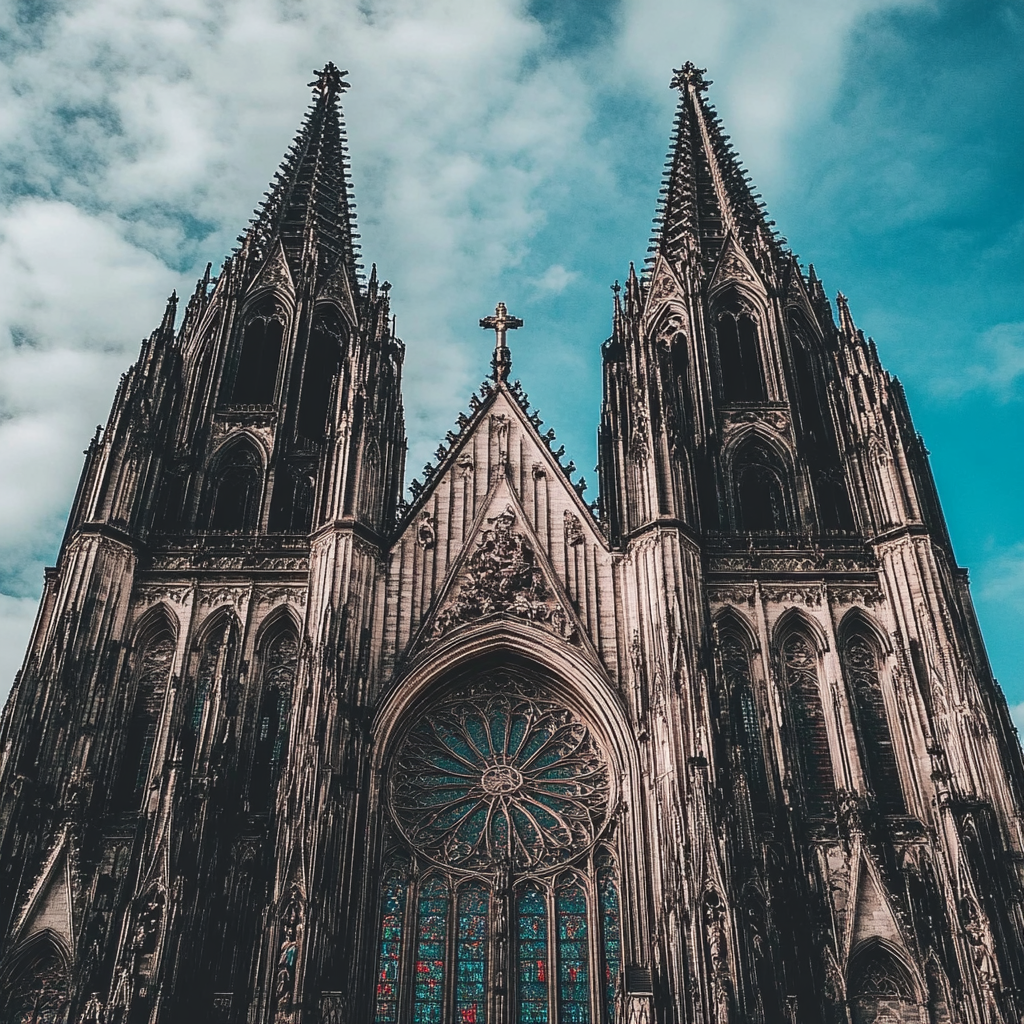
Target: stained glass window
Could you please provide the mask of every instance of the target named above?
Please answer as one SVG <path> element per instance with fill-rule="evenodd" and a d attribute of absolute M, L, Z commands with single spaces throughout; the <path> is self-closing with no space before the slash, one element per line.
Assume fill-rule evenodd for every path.
<path fill-rule="evenodd" d="M 31 962 L 24 965 L 0 991 L 0 1003 L 6 1011 L 3 1020 L 14 1022 L 31 1022 L 35 1024 L 67 1024 L 69 1008 L 69 974 L 67 965 L 62 955 L 48 943 L 43 943 L 37 950 Z"/>
<path fill-rule="evenodd" d="M 392 774 L 392 805 L 399 824 L 411 844 L 436 862 L 463 868 L 486 868 L 503 859 L 522 869 L 556 865 L 578 855 L 594 842 L 608 807 L 609 783 L 608 769 L 588 729 L 574 714 L 554 702 L 516 692 L 456 696 L 434 709 L 412 728 Z"/>
<path fill-rule="evenodd" d="M 605 1019 L 609 1024 L 613 1023 L 616 988 L 621 966 L 622 952 L 619 901 L 614 868 L 610 861 L 605 861 L 598 870 L 598 893 L 604 954 L 604 977 Z"/>
<path fill-rule="evenodd" d="M 547 905 L 544 892 L 538 886 L 529 886 L 520 891 L 517 899 L 518 945 L 518 1024 L 548 1024 L 548 974 Z"/>
<path fill-rule="evenodd" d="M 489 896 L 483 885 L 475 883 L 463 887 L 459 892 L 457 906 L 457 915 L 456 1021 L 460 1024 L 486 1024 L 487 953 Z"/>
<path fill-rule="evenodd" d="M 590 1024 L 589 955 L 586 896 L 583 887 L 574 879 L 559 886 L 556 892 L 558 977 L 559 1010 L 558 1015 L 559 1024 Z"/>
<path fill-rule="evenodd" d="M 812 817 L 828 816 L 833 810 L 835 785 L 831 756 L 817 673 L 817 654 L 808 639 L 795 632 L 787 638 L 783 646 L 783 660 L 795 733 L 800 778 L 806 813 Z"/>
<path fill-rule="evenodd" d="M 414 966 L 413 994 L 414 998 L 413 1015 L 414 1024 L 442 1024 L 444 1002 L 448 925 L 450 898 L 447 883 L 435 877 L 427 883 L 420 892 L 418 906 L 416 959 Z"/>
<path fill-rule="evenodd" d="M 394 869 L 386 878 L 382 902 L 380 940 L 380 950 L 376 996 L 376 1007 L 375 1024 L 397 1024 L 399 1016 L 400 979 L 401 975 L 404 919 L 406 900 L 407 885 L 400 871 Z"/>
<path fill-rule="evenodd" d="M 906 806 L 879 676 L 875 645 L 862 635 L 854 634 L 847 639 L 842 650 L 843 667 L 854 698 L 865 769 L 881 813 L 896 815 L 905 813 Z"/>

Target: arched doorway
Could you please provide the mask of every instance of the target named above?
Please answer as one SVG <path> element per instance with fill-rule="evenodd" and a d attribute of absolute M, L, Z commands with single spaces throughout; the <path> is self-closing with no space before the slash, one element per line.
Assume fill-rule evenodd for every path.
<path fill-rule="evenodd" d="M 0 984 L 0 1010 L 4 1024 L 67 1024 L 70 993 L 69 960 L 64 948 L 50 933 L 43 933 L 31 940 L 3 974 Z"/>
<path fill-rule="evenodd" d="M 591 724 L 554 691 L 540 673 L 506 664 L 479 669 L 420 704 L 396 738 L 384 767 L 389 836 L 381 877 L 375 1022 L 382 1024 L 403 1021 L 478 1024 L 510 1019 L 527 1022 L 596 1024 L 613 1020 L 615 985 L 623 962 L 618 868 L 609 833 L 616 781 L 611 757 Z"/>

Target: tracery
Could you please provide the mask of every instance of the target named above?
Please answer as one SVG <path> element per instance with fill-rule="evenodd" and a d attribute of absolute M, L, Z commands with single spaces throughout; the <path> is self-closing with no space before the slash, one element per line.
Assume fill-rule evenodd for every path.
<path fill-rule="evenodd" d="M 389 771 L 389 800 L 398 842 L 412 856 L 407 874 L 391 866 L 382 877 L 376 1023 L 387 1024 L 400 1020 L 494 1024 L 508 1014 L 518 1022 L 593 1024 L 612 1019 L 615 988 L 622 962 L 618 883 L 614 859 L 605 844 L 612 789 L 608 762 L 595 735 L 576 714 L 517 671 L 498 670 L 440 699 L 418 716 L 399 743 Z"/>

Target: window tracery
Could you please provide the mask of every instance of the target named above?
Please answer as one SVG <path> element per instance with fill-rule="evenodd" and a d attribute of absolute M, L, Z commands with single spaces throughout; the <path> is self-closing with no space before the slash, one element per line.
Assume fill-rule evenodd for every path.
<path fill-rule="evenodd" d="M 610 798 L 610 768 L 593 734 L 575 714 L 513 671 L 498 670 L 443 698 L 418 717 L 399 744 L 389 772 L 389 800 L 394 820 L 417 865 L 408 875 L 393 865 L 382 876 L 376 1024 L 449 1022 L 484 1024 L 506 1018 L 534 1024 L 595 1024 L 611 1020 L 622 957 L 618 884 L 614 862 L 601 844 Z"/>
<path fill-rule="evenodd" d="M 755 808 L 766 809 L 769 793 L 761 727 L 751 675 L 749 650 L 741 637 L 732 632 L 724 632 L 720 640 L 719 649 L 722 670 L 730 704 L 733 743 L 737 746 L 742 766 Z"/>
<path fill-rule="evenodd" d="M 552 701 L 513 691 L 462 695 L 438 707 L 413 728 L 396 762 L 390 795 L 399 826 L 413 847 L 436 862 L 467 869 L 488 868 L 503 858 L 524 869 L 548 868 L 565 862 L 593 845 L 607 810 L 609 790 L 608 769 L 588 729 L 571 712 Z"/>
<path fill-rule="evenodd" d="M 795 750 L 800 784 L 805 810 L 810 817 L 827 817 L 833 812 L 835 787 L 833 767 L 818 678 L 818 659 L 816 649 L 802 633 L 792 633 L 783 641 L 782 658 L 796 743 Z"/>
<path fill-rule="evenodd" d="M 145 642 L 138 663 L 136 678 L 136 693 L 116 790 L 121 804 L 125 809 L 137 808 L 148 777 L 174 651 L 174 639 L 169 629 L 162 628 Z"/>
<path fill-rule="evenodd" d="M 847 637 L 842 648 L 842 663 L 853 697 L 865 772 L 882 814 L 899 815 L 906 813 L 906 805 L 880 678 L 876 646 L 861 633 L 854 633 Z"/>
<path fill-rule="evenodd" d="M 760 354 L 760 343 L 757 321 L 753 313 L 743 305 L 735 295 L 730 295 L 720 308 L 716 317 L 716 330 L 722 378 L 723 399 L 727 402 L 756 402 L 765 400 L 765 386 Z"/>
<path fill-rule="evenodd" d="M 266 810 L 271 804 L 285 759 L 292 691 L 298 655 L 298 638 L 292 629 L 284 629 L 266 645 L 262 697 L 260 705 L 250 789 L 250 805 L 253 811 Z"/>
<path fill-rule="evenodd" d="M 285 315 L 281 310 L 271 303 L 262 307 L 250 317 L 245 326 L 232 398 L 233 402 L 239 404 L 271 404 L 274 400 L 282 346 Z"/>
<path fill-rule="evenodd" d="M 5 1011 L 5 1020 L 38 1024 L 67 1024 L 70 1003 L 70 980 L 67 962 L 52 942 L 43 940 L 33 953 L 0 991 L 0 1003 Z"/>
<path fill-rule="evenodd" d="M 790 531 L 790 519 L 787 500 L 787 472 L 778 459 L 761 442 L 748 442 L 737 455 L 734 461 L 734 476 L 736 483 L 736 500 L 738 525 L 741 530 L 748 532 L 784 533 Z"/>
<path fill-rule="evenodd" d="M 253 532 L 256 528 L 262 490 L 262 463 L 257 454 L 248 443 L 239 443 L 234 445 L 230 453 L 221 458 L 213 472 L 208 501 L 208 527 L 211 531 L 224 532 Z"/>

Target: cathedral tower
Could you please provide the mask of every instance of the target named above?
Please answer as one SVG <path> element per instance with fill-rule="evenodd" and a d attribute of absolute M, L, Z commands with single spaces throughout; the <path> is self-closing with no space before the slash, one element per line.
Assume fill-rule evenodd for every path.
<path fill-rule="evenodd" d="M 512 371 L 508 332 L 523 325 L 502 304 L 480 325 L 496 332 L 492 371 L 405 501 L 401 358 L 385 284 L 361 275 L 339 97 L 346 83 L 333 64 L 316 74 L 313 104 L 259 211 L 215 280 L 206 271 L 176 328 L 176 297 L 119 386 L 108 423 L 92 441 L 64 540 L 0 734 L 0 1022 L 347 1024 L 576 1022 L 580 1024 L 995 1024 L 1024 1015 L 1022 754 L 985 656 L 962 570 L 955 563 L 922 443 L 902 393 L 838 296 L 836 316 L 812 268 L 805 272 L 772 229 L 707 101 L 704 74 L 689 63 L 674 75 L 680 103 L 650 262 L 616 291 L 611 338 L 604 343 L 599 502 L 589 507 Z"/>

